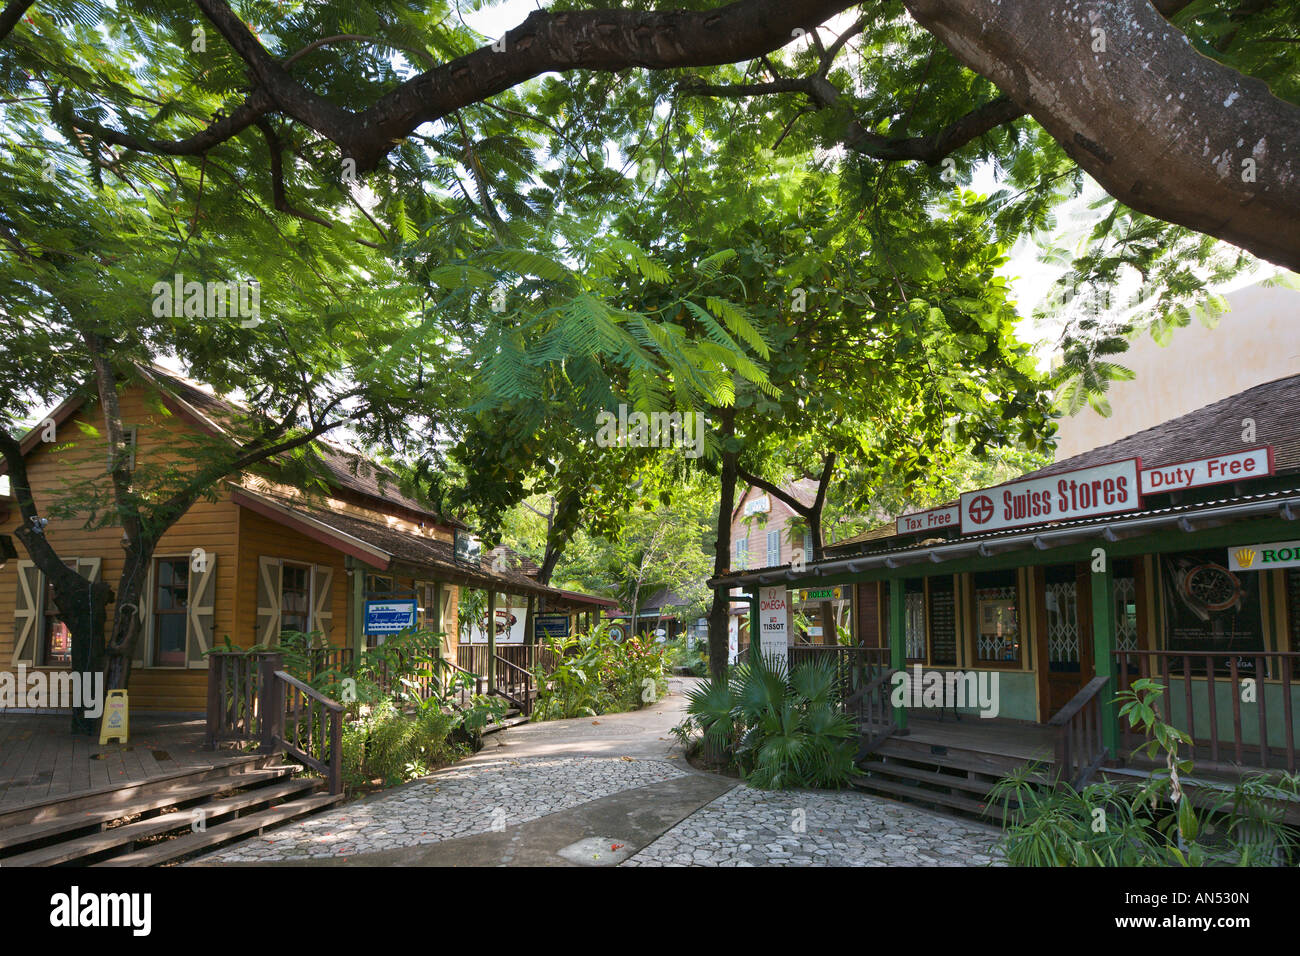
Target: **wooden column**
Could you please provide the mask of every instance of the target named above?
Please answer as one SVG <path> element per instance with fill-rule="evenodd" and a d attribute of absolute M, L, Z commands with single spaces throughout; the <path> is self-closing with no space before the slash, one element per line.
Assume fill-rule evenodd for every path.
<path fill-rule="evenodd" d="M 1115 619 L 1112 560 L 1108 553 L 1104 560 L 1104 570 L 1091 572 L 1092 643 L 1096 676 L 1111 679 L 1098 698 L 1102 724 L 1102 738 L 1112 757 L 1119 755 L 1119 729 L 1118 706 L 1114 701 L 1118 685 L 1115 677 L 1116 663 L 1114 656 L 1115 644 Z"/>
<path fill-rule="evenodd" d="M 902 578 L 892 578 L 889 582 L 889 644 L 891 652 L 891 668 L 897 671 L 905 671 L 907 662 L 906 641 L 906 612 L 904 592 L 904 582 Z M 906 709 L 902 707 L 894 707 L 894 722 L 901 732 L 907 729 L 907 716 Z"/>
<path fill-rule="evenodd" d="M 497 593 L 494 588 L 489 588 L 487 599 L 487 628 L 486 632 L 487 640 L 487 675 L 489 691 L 496 689 L 496 669 L 495 665 L 496 651 L 496 611 Z"/>
<path fill-rule="evenodd" d="M 364 631 L 365 615 L 365 567 L 353 557 L 347 557 L 347 564 L 351 571 L 350 579 L 349 614 L 349 631 L 355 660 L 359 661 L 366 647 L 366 640 Z"/>
<path fill-rule="evenodd" d="M 749 630 L 750 658 L 756 661 L 762 653 L 758 636 L 759 626 L 759 594 L 757 590 L 748 592 L 749 616 Z"/>

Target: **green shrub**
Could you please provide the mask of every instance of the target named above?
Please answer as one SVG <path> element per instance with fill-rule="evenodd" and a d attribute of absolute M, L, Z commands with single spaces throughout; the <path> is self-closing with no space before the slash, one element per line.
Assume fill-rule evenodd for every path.
<path fill-rule="evenodd" d="M 1159 719 L 1162 684 L 1143 678 L 1118 696 L 1121 717 L 1143 731 L 1148 740 L 1135 751 L 1165 764 L 1142 783 L 1095 782 L 1079 792 L 1066 785 L 1049 789 L 1041 783 L 1041 765 L 1028 765 L 1001 779 L 990 793 L 988 812 L 999 817 L 1005 829 L 1003 847 L 1008 863 L 1020 866 L 1135 866 L 1282 865 L 1297 863 L 1300 829 L 1285 823 L 1283 806 L 1300 795 L 1300 774 L 1249 775 L 1196 805 L 1183 788 L 1194 766 L 1181 752 L 1192 745 L 1189 736 Z"/>
<path fill-rule="evenodd" d="M 835 670 L 828 662 L 809 661 L 788 670 L 783 664 L 757 661 L 736 666 L 725 683 L 707 680 L 688 694 L 687 718 L 675 733 L 685 741 L 700 733 L 712 752 L 739 770 L 750 784 L 761 789 L 786 789 L 799 787 L 842 788 L 860 773 L 854 762 L 859 734 L 852 720 L 842 713 L 837 699 Z"/>
<path fill-rule="evenodd" d="M 622 642 L 615 641 L 609 632 L 609 625 L 601 621 L 588 632 L 565 639 L 548 639 L 546 646 L 553 651 L 558 662 L 551 670 L 539 667 L 535 675 L 539 691 L 532 718 L 537 721 L 588 716 L 638 709 L 660 699 L 667 693 L 666 654 L 651 638 L 632 637 Z"/>

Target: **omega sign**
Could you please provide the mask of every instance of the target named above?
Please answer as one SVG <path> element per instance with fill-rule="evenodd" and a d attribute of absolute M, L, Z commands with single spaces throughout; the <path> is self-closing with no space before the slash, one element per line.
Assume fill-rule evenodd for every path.
<path fill-rule="evenodd" d="M 1099 516 L 1135 510 L 1140 506 L 1139 481 L 1140 459 L 1135 458 L 1042 477 L 1014 482 L 992 488 L 964 493 L 961 498 L 961 530 L 963 534 L 981 533 L 1044 523 Z"/>
<path fill-rule="evenodd" d="M 784 587 L 761 587 L 759 593 L 759 612 L 758 616 L 760 653 L 766 658 L 775 656 L 783 661 L 787 658 L 790 610 L 789 594 Z"/>

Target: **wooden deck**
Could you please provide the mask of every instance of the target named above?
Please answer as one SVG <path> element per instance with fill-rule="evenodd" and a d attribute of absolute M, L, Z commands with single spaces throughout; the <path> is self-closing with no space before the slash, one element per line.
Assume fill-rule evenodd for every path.
<path fill-rule="evenodd" d="M 924 716 L 912 710 L 908 716 L 908 739 L 912 742 L 999 755 L 1023 761 L 1035 760 L 1049 762 L 1053 761 L 1055 741 L 1055 729 L 1046 726 L 983 718 L 973 715 L 963 715 L 959 721 L 948 713 L 942 721 L 928 714 Z"/>
<path fill-rule="evenodd" d="M 125 745 L 113 743 L 100 747 L 97 738 L 70 735 L 68 716 L 22 715 L 0 715 L 0 810 L 10 810 L 29 803 L 106 790 L 189 771 L 235 763 L 247 758 L 245 752 L 236 750 L 202 751 L 205 722 L 201 719 L 167 718 L 131 715 L 131 740 Z"/>

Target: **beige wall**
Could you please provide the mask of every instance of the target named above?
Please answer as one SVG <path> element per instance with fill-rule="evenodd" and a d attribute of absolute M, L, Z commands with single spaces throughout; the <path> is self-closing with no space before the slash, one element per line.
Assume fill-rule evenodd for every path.
<path fill-rule="evenodd" d="M 1198 320 L 1174 332 L 1171 344 L 1162 348 L 1144 333 L 1116 360 L 1136 373 L 1135 380 L 1113 383 L 1108 394 L 1113 413 L 1106 419 L 1089 408 L 1060 422 L 1058 461 L 1135 433 L 1257 385 L 1300 372 L 1300 292 L 1280 287 L 1268 288 L 1256 285 L 1226 295 L 1231 311 L 1221 316 L 1217 329 L 1206 329 Z"/>

